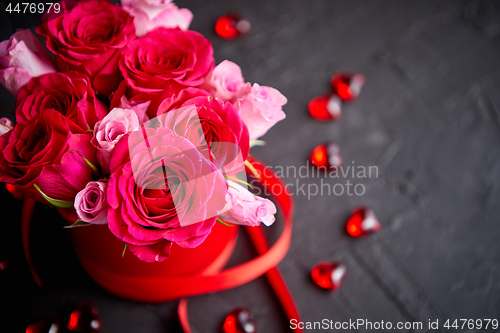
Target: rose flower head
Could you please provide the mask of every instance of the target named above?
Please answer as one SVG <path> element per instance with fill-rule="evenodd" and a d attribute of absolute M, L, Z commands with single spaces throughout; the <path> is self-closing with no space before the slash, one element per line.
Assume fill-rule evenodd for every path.
<path fill-rule="evenodd" d="M 247 159 L 249 151 L 249 135 L 248 130 L 234 108 L 230 103 L 206 95 L 193 97 L 186 100 L 183 98 L 190 95 L 187 90 L 172 99 L 165 100 L 159 107 L 157 119 L 162 126 L 170 129 L 175 133 L 186 138 L 196 145 L 199 150 L 205 150 L 212 160 L 217 168 L 222 169 L 224 173 L 242 170 L 243 162 Z"/>
<path fill-rule="evenodd" d="M 63 201 L 71 205 L 76 194 L 92 179 L 96 163 L 95 150 L 90 143 L 91 136 L 77 125 L 52 108 L 44 110 L 28 120 L 16 124 L 14 128 L 0 137 L 0 181 L 16 185 L 23 194 L 40 202 L 57 204 L 57 201 Z"/>
<path fill-rule="evenodd" d="M 181 9 L 174 5 L 171 0 L 121 0 L 122 7 L 134 18 L 134 23 L 136 30 L 136 36 L 144 36 L 147 32 L 159 27 L 172 28 L 176 28 L 177 27 L 183 30 L 187 30 L 193 18 L 193 14 L 188 9 L 184 8 Z"/>
<path fill-rule="evenodd" d="M 39 113 L 46 109 L 53 109 L 59 112 L 68 120 L 73 122 L 79 126 L 85 131 L 89 131 L 93 129 L 96 122 L 102 119 L 107 113 L 107 107 L 96 97 L 88 79 L 85 75 L 74 71 L 70 71 L 65 73 L 50 73 L 34 78 L 21 88 L 18 94 L 16 102 L 16 119 L 18 123 L 34 117 Z"/>
<path fill-rule="evenodd" d="M 122 49 L 135 37 L 133 19 L 122 7 L 105 0 L 79 1 L 69 12 L 50 18 L 35 30 L 46 40 L 46 46 L 55 56 L 57 66 L 60 71 L 76 70 L 89 76 L 92 85 L 96 91 L 105 96 L 109 95 L 115 90 L 122 79 L 118 66 L 118 61 Z"/>
<path fill-rule="evenodd" d="M 42 44 L 30 30 L 22 30 L 13 34 L 9 40 L 2 41 L 0 44 L 0 81 L 15 97 L 20 88 L 28 82 L 33 77 L 56 71 L 52 60 Z"/>
<path fill-rule="evenodd" d="M 176 93 L 185 88 L 198 86 L 202 84 L 206 75 L 214 67 L 213 49 L 211 43 L 204 36 L 197 32 L 188 30 L 158 28 L 149 32 L 145 35 L 130 42 L 123 51 L 119 66 L 129 88 L 135 93 L 144 93 L 153 94 L 168 91 L 172 94 Z"/>
<path fill-rule="evenodd" d="M 127 243 L 127 247 L 140 259 L 148 262 L 165 260 L 169 255 L 173 241 L 182 247 L 192 248 L 199 245 L 207 237 L 216 221 L 218 213 L 224 208 L 227 185 L 221 172 L 189 140 L 173 133 L 170 129 L 161 127 L 154 128 L 154 120 L 149 128 L 147 123 L 142 128 L 123 137 L 114 148 L 110 166 L 110 176 L 107 193 L 110 208 L 107 215 L 108 225 L 113 234 Z"/>

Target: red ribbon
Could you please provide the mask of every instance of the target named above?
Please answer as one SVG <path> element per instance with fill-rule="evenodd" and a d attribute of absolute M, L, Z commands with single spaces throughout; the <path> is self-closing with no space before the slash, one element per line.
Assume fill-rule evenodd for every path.
<path fill-rule="evenodd" d="M 291 239 L 293 212 L 293 199 L 287 192 L 284 184 L 265 164 L 250 156 L 249 161 L 259 174 L 259 181 L 263 188 L 274 198 L 279 210 L 283 216 L 284 226 L 281 234 L 277 241 L 269 248 L 267 240 L 261 227 L 246 227 L 258 254 L 256 258 L 236 266 L 220 271 L 216 269 L 208 269 L 199 274 L 179 277 L 144 277 L 126 276 L 106 270 L 80 258 L 82 264 L 92 277 L 97 278 L 102 281 L 120 281 L 125 285 L 131 283 L 162 291 L 162 299 L 181 299 L 178 309 L 179 318 L 186 333 L 190 332 L 188 319 L 187 302 L 185 297 L 204 294 L 230 289 L 247 283 L 265 274 L 282 305 L 289 320 L 295 319 L 301 321 L 295 302 L 284 280 L 276 266 L 285 256 L 289 248 Z M 26 258 L 31 271 L 36 282 L 41 286 L 41 282 L 31 262 L 29 247 L 29 230 L 34 204 L 31 199 L 25 199 L 25 208 L 22 214 L 22 237 Z M 216 267 L 218 259 L 210 267 Z M 303 332 L 298 327 L 294 332 Z M 226 253 L 220 256 L 230 255 Z"/>

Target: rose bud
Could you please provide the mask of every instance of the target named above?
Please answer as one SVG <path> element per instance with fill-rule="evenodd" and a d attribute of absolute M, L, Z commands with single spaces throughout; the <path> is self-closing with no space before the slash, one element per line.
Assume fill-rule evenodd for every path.
<path fill-rule="evenodd" d="M 256 83 L 252 87 L 251 92 L 236 103 L 236 108 L 243 121 L 247 126 L 250 134 L 250 140 L 256 139 L 262 136 L 273 126 L 279 121 L 284 119 L 286 116 L 281 107 L 287 103 L 287 98 L 277 90 L 271 87 L 261 86 Z"/>
<path fill-rule="evenodd" d="M 272 225 L 275 221 L 276 207 L 272 201 L 255 195 L 239 184 L 230 180 L 228 180 L 229 189 L 225 199 L 227 203 L 223 213 L 219 214 L 219 218 L 225 222 L 249 226 L 258 226 L 261 222 L 268 226 Z"/>
<path fill-rule="evenodd" d="M 251 89 L 250 83 L 245 84 L 240 67 L 236 63 L 226 60 L 224 60 L 218 65 L 206 76 L 204 84 L 201 87 L 211 94 L 211 95 L 224 101 L 228 101 L 234 103 L 241 97 L 248 94 Z"/>
<path fill-rule="evenodd" d="M 0 82 L 16 97 L 20 88 L 24 85 L 32 78 L 46 73 L 55 72 L 53 61 L 45 49 L 42 44 L 30 30 L 24 30 L 14 33 L 9 39 L 0 43 Z"/>
<path fill-rule="evenodd" d="M 108 206 L 106 197 L 107 185 L 107 180 L 101 180 L 99 181 L 92 181 L 87 184 L 84 189 L 77 193 L 74 204 L 75 209 L 79 219 L 82 221 L 93 224 L 107 224 L 107 212 Z"/>
<path fill-rule="evenodd" d="M 143 36 L 149 31 L 153 30 L 159 27 L 172 28 L 176 28 L 177 27 L 183 30 L 187 30 L 193 18 L 193 14 L 187 9 L 180 9 L 173 4 L 171 0 L 157 1 L 159 0 L 122 0 L 121 3 L 123 9 L 127 11 L 130 15 L 134 17 L 134 23 L 137 36 Z"/>
<path fill-rule="evenodd" d="M 103 120 L 96 123 L 94 129 L 94 134 L 91 140 L 92 145 L 97 149 L 97 158 L 105 174 L 109 172 L 109 165 L 113 149 L 117 143 L 124 135 L 137 130 L 140 128 L 139 120 L 136 114 L 133 110 L 128 109 L 114 108 Z"/>

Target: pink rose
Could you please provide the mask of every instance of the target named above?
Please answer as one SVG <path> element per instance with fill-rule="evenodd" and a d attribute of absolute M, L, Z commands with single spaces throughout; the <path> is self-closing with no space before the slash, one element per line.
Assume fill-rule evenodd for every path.
<path fill-rule="evenodd" d="M 93 224 L 107 224 L 107 213 L 108 205 L 106 200 L 107 180 L 101 180 L 99 181 L 92 181 L 87 184 L 84 189 L 77 193 L 75 197 L 74 207 L 79 219 L 82 221 Z"/>
<path fill-rule="evenodd" d="M 159 27 L 172 28 L 176 28 L 177 27 L 183 30 L 187 30 L 193 18 L 193 14 L 187 9 L 180 9 L 169 0 L 121 0 L 122 7 L 134 18 L 134 23 L 136 30 L 136 36 L 144 36 L 147 32 Z"/>
<path fill-rule="evenodd" d="M 233 103 L 237 101 L 240 97 L 249 93 L 251 88 L 249 83 L 245 84 L 240 67 L 236 63 L 226 60 L 225 60 L 218 65 L 206 76 L 204 84 L 201 87 L 211 94 L 214 97 Z"/>
<path fill-rule="evenodd" d="M 115 147 L 110 166 L 111 175 L 109 180 L 107 194 L 110 207 L 107 214 L 109 228 L 113 234 L 127 243 L 127 247 L 140 259 L 148 262 L 165 260 L 169 255 L 172 241 L 183 247 L 196 247 L 207 237 L 216 221 L 216 215 L 225 205 L 227 186 L 222 175 L 209 160 L 200 153 L 191 142 L 174 134 L 169 129 L 161 128 L 157 129 L 147 127 L 123 137 Z"/>
<path fill-rule="evenodd" d="M 247 189 L 235 182 L 228 180 L 229 189 L 226 197 L 227 205 L 224 210 L 224 213 L 218 215 L 224 221 L 241 225 L 252 226 L 258 226 L 261 222 L 268 226 L 270 226 L 275 221 L 276 207 L 271 201 L 252 194 Z"/>
<path fill-rule="evenodd" d="M 85 159 L 95 166 L 96 162 L 95 150 L 90 143 L 91 136 L 74 123 L 68 120 L 60 113 L 52 109 L 45 109 L 34 117 L 19 123 L 13 129 L 0 137 L 0 181 L 16 185 L 19 190 L 25 195 L 41 202 L 47 203 L 47 201 L 37 189 L 36 184 L 44 194 L 53 199 L 73 202 L 75 195 L 93 178 L 93 171 Z"/>
<path fill-rule="evenodd" d="M 116 89 L 122 78 L 118 66 L 118 61 L 122 49 L 135 37 L 133 19 L 121 6 L 104 0 L 79 1 L 69 12 L 47 21 L 37 28 L 37 32 L 45 39 L 48 49 L 54 53 L 57 65 L 60 71 L 75 70 L 89 76 L 92 85 L 96 91 L 103 95 L 107 96 Z"/>
<path fill-rule="evenodd" d="M 94 129 L 94 134 L 91 141 L 92 145 L 97 149 L 97 158 L 103 169 L 104 174 L 109 172 L 109 165 L 113 149 L 120 139 L 125 135 L 133 131 L 139 130 L 140 126 L 138 118 L 136 114 L 133 110 L 117 108 L 114 108 L 103 120 L 96 123 Z"/>
<path fill-rule="evenodd" d="M 20 89 L 17 97 L 15 114 L 17 122 L 21 122 L 34 117 L 45 109 L 54 109 L 71 121 L 77 124 L 84 130 L 89 130 L 93 129 L 96 122 L 104 117 L 107 113 L 107 107 L 96 97 L 87 77 L 83 74 L 72 71 L 64 73 L 51 73 L 42 75 L 33 79 Z"/>
<path fill-rule="evenodd" d="M 0 136 L 10 131 L 14 126 L 14 124 L 8 118 L 4 117 L 2 118 L 0 118 Z"/>
<path fill-rule="evenodd" d="M 202 84 L 206 75 L 214 67 L 213 49 L 211 43 L 199 33 L 192 31 L 185 31 L 178 29 L 158 28 L 149 32 L 144 36 L 134 40 L 123 50 L 119 65 L 128 86 L 136 93 L 142 92 L 151 94 L 164 92 L 166 89 L 171 95 L 187 87 L 197 86 Z"/>
<path fill-rule="evenodd" d="M 279 121 L 284 119 L 286 116 L 281 107 L 287 103 L 287 98 L 277 90 L 271 87 L 261 86 L 256 83 L 252 87 L 251 92 L 236 103 L 236 108 L 243 121 L 247 126 L 250 134 L 250 140 L 256 139 L 262 136 L 273 126 Z"/>
<path fill-rule="evenodd" d="M 47 73 L 55 72 L 53 61 L 45 49 L 42 44 L 30 30 L 24 30 L 14 33 L 9 39 L 0 43 L 0 81 L 15 97 L 19 89 L 28 82 L 32 78 Z"/>

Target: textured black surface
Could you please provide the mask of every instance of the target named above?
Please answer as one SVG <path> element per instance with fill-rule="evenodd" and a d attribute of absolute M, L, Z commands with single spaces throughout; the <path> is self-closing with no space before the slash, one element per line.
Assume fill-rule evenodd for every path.
<path fill-rule="evenodd" d="M 201 32 L 213 42 L 217 63 L 227 58 L 239 64 L 247 81 L 275 87 L 288 97 L 287 118 L 264 136 L 267 146 L 253 148 L 252 153 L 270 166 L 303 166 L 315 145 L 331 140 L 340 144 L 345 165 L 378 166 L 379 178 L 348 180 L 366 185 L 364 196 L 297 195 L 293 240 L 289 253 L 279 266 L 297 302 L 304 321 L 318 321 L 326 318 L 338 321 L 361 318 L 373 321 L 419 321 L 455 319 L 500 318 L 500 190 L 498 181 L 500 176 L 500 9 L 499 1 L 381 1 L 287 0 L 221 1 L 179 0 L 177 4 L 195 13 L 191 28 Z M 47 207 L 38 207 L 33 236 L 34 260 L 48 286 L 40 291 L 32 282 L 22 256 L 18 223 L 20 204 L 4 193 L 1 240 L 9 245 L 12 257 L 10 269 L 0 275 L 0 293 L 3 305 L 23 317 L 21 322 L 6 316 L 1 323 L 16 322 L 20 328 L 50 313 L 64 316 L 77 301 L 88 300 L 96 305 L 103 321 L 102 333 L 175 332 L 175 302 L 153 305 L 125 301 L 109 294 L 93 283 L 79 266 L 54 211 Z M 261 278 L 244 286 L 214 294 L 189 298 L 189 314 L 193 332 L 219 332 L 223 319 L 233 308 L 243 306 L 253 311 L 260 332 L 287 332 L 287 321 L 266 280 Z M 344 105 L 342 121 L 323 123 L 313 120 L 306 111 L 310 98 L 328 91 L 330 77 L 339 69 L 363 73 L 368 80 L 357 102 Z M 322 260 L 342 260 L 348 265 L 348 278 L 336 293 L 324 292 L 311 283 L 308 273 L 313 265 Z M 345 220 L 358 204 L 374 208 L 383 226 L 381 233 L 362 239 L 351 239 L 345 232 Z M 237 10 L 252 22 L 252 31 L 245 38 L 229 41 L 219 39 L 212 31 L 215 19 L 229 10 Z M 233 263 L 251 257 L 252 253 L 246 238 L 242 236 Z M 298 179 L 301 184 L 344 183 L 346 179 L 322 178 Z M 2 89 L 2 112 L 13 107 L 13 99 Z M 276 236 L 280 228 L 278 224 L 269 230 L 271 238 Z M 287 183 L 296 184 L 297 178 L 284 177 Z"/>

